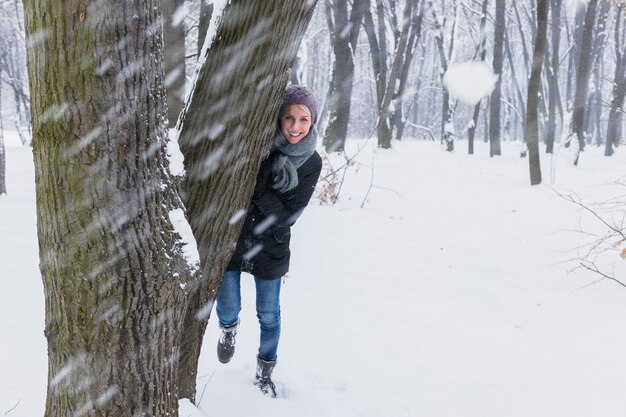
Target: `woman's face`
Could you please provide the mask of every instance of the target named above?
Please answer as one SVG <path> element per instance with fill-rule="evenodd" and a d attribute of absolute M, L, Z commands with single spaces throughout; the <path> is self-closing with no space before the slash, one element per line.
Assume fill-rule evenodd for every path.
<path fill-rule="evenodd" d="M 309 132 L 312 125 L 312 120 L 311 113 L 306 105 L 296 104 L 288 107 L 280 118 L 280 127 L 283 134 L 290 144 L 296 144 L 304 138 Z"/>

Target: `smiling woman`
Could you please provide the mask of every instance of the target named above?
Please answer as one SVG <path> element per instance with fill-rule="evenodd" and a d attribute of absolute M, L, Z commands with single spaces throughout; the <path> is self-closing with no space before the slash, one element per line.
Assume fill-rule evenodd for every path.
<path fill-rule="evenodd" d="M 276 398 L 276 391 L 271 377 L 276 361 L 281 328 L 280 313 L 280 298 L 281 278 L 288 272 L 290 260 L 290 229 L 310 201 L 321 170 L 321 159 L 315 150 L 317 135 L 315 124 L 317 117 L 317 101 L 309 89 L 302 86 L 290 86 L 286 89 L 278 116 L 278 126 L 269 157 L 261 164 L 250 206 L 233 255 L 228 266 L 217 294 L 216 310 L 222 331 L 217 348 L 218 359 L 223 363 L 228 363 L 234 355 L 235 339 L 239 326 L 239 314 L 241 310 L 240 280 L 242 271 L 254 275 L 256 290 L 256 307 L 260 328 L 260 341 L 257 358 L 257 371 L 255 384 L 266 395 Z"/>

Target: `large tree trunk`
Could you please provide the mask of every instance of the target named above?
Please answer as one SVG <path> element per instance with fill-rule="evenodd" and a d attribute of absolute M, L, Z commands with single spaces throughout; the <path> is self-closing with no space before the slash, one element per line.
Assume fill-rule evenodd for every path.
<path fill-rule="evenodd" d="M 344 148 L 348 130 L 354 74 L 354 54 L 364 9 L 369 6 L 369 2 L 364 0 L 354 0 L 350 13 L 348 13 L 348 0 L 336 0 L 332 6 L 327 2 L 326 11 L 334 57 L 330 90 L 329 115 L 329 122 L 326 128 L 323 143 L 327 152 L 342 152 Z"/>
<path fill-rule="evenodd" d="M 504 37 L 505 25 L 505 0 L 495 0 L 495 25 L 494 46 L 493 71 L 499 76 L 491 95 L 490 106 L 490 156 L 501 155 L 500 132 L 501 134 L 500 121 L 501 93 L 502 78 Z"/>
<path fill-rule="evenodd" d="M 45 293 L 45 332 L 48 342 L 49 379 L 45 415 L 49 417 L 75 415 L 111 417 L 141 415 L 176 416 L 178 411 L 177 356 L 180 349 L 180 333 L 185 304 L 184 288 L 192 285 L 193 262 L 188 265 L 182 240 L 174 227 L 179 221 L 185 226 L 182 205 L 167 169 L 160 10 L 159 1 L 145 0 L 123 3 L 107 0 L 89 3 L 73 0 L 25 0 L 27 34 L 40 41 L 30 43 L 28 57 L 32 107 L 40 265 Z"/>
<path fill-rule="evenodd" d="M 175 126 L 179 115 L 182 108 L 185 94 L 185 30 L 183 22 L 173 20 L 177 15 L 178 8 L 184 4 L 183 0 L 162 0 L 163 29 L 164 45 L 165 82 L 167 101 L 167 116 L 170 128 Z"/>
<path fill-rule="evenodd" d="M 584 150 L 585 144 L 584 126 L 585 120 L 585 109 L 591 66 L 593 34 L 594 24 L 596 13 L 598 0 L 589 0 L 585 15 L 584 26 L 580 49 L 580 54 L 577 67 L 576 90 L 573 107 L 573 111 L 571 129 L 571 133 L 578 142 L 578 149 L 573 164 L 578 165 L 579 153 Z"/>
<path fill-rule="evenodd" d="M 182 113 L 179 142 L 184 155 L 187 174 L 185 191 L 188 214 L 201 258 L 202 281 L 193 288 L 189 307 L 185 318 L 184 341 L 180 359 L 180 396 L 194 399 L 198 359 L 205 329 L 222 275 L 231 255 L 247 209 L 260 163 L 266 156 L 276 131 L 277 115 L 289 74 L 289 70 L 314 9 L 315 1 L 303 0 L 278 0 L 270 2 L 250 2 L 246 0 L 231 0 L 224 10 L 215 38 L 206 55 L 200 58 L 204 63 L 198 75 L 194 92 Z"/>
<path fill-rule="evenodd" d="M 539 151 L 539 130 L 538 115 L 539 93 L 541 85 L 541 75 L 547 40 L 548 0 L 537 0 L 537 28 L 531 72 L 528 88 L 526 130 L 526 142 L 528 147 L 529 157 L 529 164 L 531 185 L 536 185 L 541 183 L 541 173 Z"/>

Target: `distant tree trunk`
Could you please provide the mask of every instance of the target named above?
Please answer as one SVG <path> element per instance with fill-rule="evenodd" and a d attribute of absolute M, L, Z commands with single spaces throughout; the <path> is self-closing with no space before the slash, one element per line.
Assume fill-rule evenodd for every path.
<path fill-rule="evenodd" d="M 484 62 L 486 58 L 486 24 L 488 9 L 488 0 L 483 0 L 482 6 L 480 26 L 480 38 L 478 48 L 478 52 L 481 62 Z M 468 130 L 468 154 L 474 154 L 474 140 L 475 132 L 478 122 L 479 114 L 482 100 L 475 104 L 471 124 Z"/>
<path fill-rule="evenodd" d="M 572 118 L 571 133 L 578 141 L 578 149 L 575 156 L 574 165 L 578 165 L 579 156 L 580 152 L 584 150 L 585 144 L 584 126 L 585 120 L 585 109 L 591 65 L 592 53 L 592 45 L 594 29 L 594 24 L 596 13 L 598 0 L 589 0 L 586 10 L 584 25 L 580 49 L 580 54 L 577 67 L 576 88 L 576 92 L 574 101 Z"/>
<path fill-rule="evenodd" d="M 176 124 L 179 114 L 182 109 L 185 93 L 185 29 L 182 21 L 172 21 L 176 16 L 177 10 L 184 4 L 184 0 L 162 0 L 163 32 L 164 48 L 165 84 L 166 90 L 169 127 L 173 128 Z"/>
<path fill-rule="evenodd" d="M 348 0 L 335 0 L 332 5 L 325 1 L 325 7 L 334 55 L 330 91 L 330 109 L 329 122 L 326 128 L 323 143 L 327 152 L 343 152 L 347 134 L 351 103 L 354 73 L 354 54 L 364 11 L 369 5 L 369 1 L 361 0 L 354 0 L 350 13 L 348 13 Z"/>
<path fill-rule="evenodd" d="M 6 166 L 5 147 L 3 130 L 0 125 L 0 195 L 7 193 L 6 186 Z M 1 119 L 0 122 L 1 125 Z"/>
<path fill-rule="evenodd" d="M 537 0 L 537 28 L 531 72 L 528 88 L 526 130 L 526 142 L 528 147 L 529 157 L 530 179 L 532 185 L 536 185 L 541 183 L 541 172 L 539 152 L 539 130 L 538 115 L 539 93 L 541 85 L 541 75 L 547 40 L 548 0 Z"/>
<path fill-rule="evenodd" d="M 453 1 L 453 20 L 451 37 L 448 52 L 446 50 L 444 40 L 444 27 L 433 1 L 429 1 L 429 3 L 433 16 L 435 28 L 435 40 L 440 63 L 440 69 L 439 73 L 442 80 L 444 75 L 447 71 L 451 60 L 454 56 L 455 36 L 455 31 L 457 19 L 457 2 Z M 441 136 L 441 141 L 446 150 L 450 152 L 454 150 L 454 142 L 455 136 L 454 119 L 455 105 L 447 89 L 443 88 Z"/>
<path fill-rule="evenodd" d="M 316 4 L 308 0 L 275 0 L 271 2 L 252 2 L 245 0 L 231 0 L 224 11 L 214 40 L 206 55 L 199 58 L 204 62 L 197 77 L 195 90 L 181 116 L 179 144 L 184 155 L 187 175 L 185 189 L 188 217 L 200 252 L 202 279 L 198 285 L 189 289 L 190 299 L 184 323 L 183 345 L 180 354 L 180 396 L 194 400 L 198 361 L 204 332 L 224 270 L 229 260 L 245 216 L 237 215 L 243 210 L 247 210 L 260 163 L 267 155 L 276 131 L 277 115 L 289 75 L 289 71 Z"/>
<path fill-rule="evenodd" d="M 378 136 L 378 145 L 383 148 L 391 148 L 391 137 L 392 130 L 390 124 L 390 113 L 389 108 L 392 98 L 395 94 L 396 84 L 398 80 L 408 41 L 409 35 L 409 30 L 411 26 L 411 19 L 412 11 L 415 1 L 406 0 L 403 16 L 403 25 L 401 33 L 398 40 L 398 45 L 395 52 L 394 59 L 389 72 L 389 80 L 380 109 L 377 128 Z"/>
<path fill-rule="evenodd" d="M 561 108 L 560 112 L 561 124 L 563 119 L 559 85 L 559 75 L 560 57 L 559 52 L 561 33 L 561 16 L 562 0 L 551 0 L 551 34 L 552 46 L 548 69 L 548 88 L 549 92 L 548 103 L 548 117 L 546 133 L 546 153 L 553 153 L 553 151 L 557 126 L 556 122 L 557 118 L 557 108 Z"/>
<path fill-rule="evenodd" d="M 604 143 L 604 134 L 603 130 L 605 122 L 602 119 L 602 112 L 605 105 L 602 96 L 604 72 L 604 62 L 603 58 L 606 44 L 607 44 L 607 23 L 612 3 L 608 1 L 601 1 L 596 12 L 597 17 L 594 27 L 590 76 L 590 83 L 592 90 L 589 95 L 584 127 L 586 143 L 591 144 L 594 140 L 598 146 Z"/>
<path fill-rule="evenodd" d="M 210 23 L 214 9 L 214 3 L 207 4 L 208 0 L 200 0 L 200 12 L 198 24 L 198 33 L 197 52 L 197 56 L 200 57 L 203 46 Z"/>
<path fill-rule="evenodd" d="M 616 56 L 615 73 L 613 83 L 613 96 L 609 116 L 605 146 L 605 155 L 610 156 L 614 154 L 613 146 L 617 147 L 620 143 L 622 136 L 622 126 L 624 98 L 626 93 L 626 79 L 625 75 L 626 69 L 626 45 L 623 28 L 624 20 L 624 3 L 618 3 L 615 23 L 614 36 L 615 52 Z"/>
<path fill-rule="evenodd" d="M 424 13 L 424 3 L 419 0 L 415 0 L 414 10 L 417 11 L 412 13 L 411 22 L 409 32 L 409 38 L 406 48 L 406 52 L 401 63 L 398 88 L 394 94 L 393 101 L 392 124 L 395 131 L 395 140 L 401 140 L 403 135 L 406 122 L 404 111 L 403 97 L 405 92 L 416 47 L 419 41 L 421 36 Z"/>
<path fill-rule="evenodd" d="M 36 177 L 37 219 L 40 265 L 45 295 L 45 333 L 48 343 L 48 385 L 45 415 L 51 417 L 88 415 L 92 417 L 151 416 L 178 416 L 178 353 L 181 347 L 181 324 L 186 305 L 184 288 L 193 285 L 195 264 L 188 262 L 175 224 L 185 225 L 182 203 L 167 167 L 161 31 L 159 1 L 144 0 L 123 3 L 107 0 L 88 3 L 76 0 L 24 0 L 27 36 L 49 35 L 31 44 L 27 51 L 33 122 L 33 152 Z"/>
<path fill-rule="evenodd" d="M 495 23 L 494 46 L 493 71 L 499 76 L 491 95 L 490 118 L 490 156 L 501 155 L 500 133 L 501 135 L 500 118 L 501 94 L 503 59 L 504 34 L 505 28 L 505 0 L 495 0 Z"/>

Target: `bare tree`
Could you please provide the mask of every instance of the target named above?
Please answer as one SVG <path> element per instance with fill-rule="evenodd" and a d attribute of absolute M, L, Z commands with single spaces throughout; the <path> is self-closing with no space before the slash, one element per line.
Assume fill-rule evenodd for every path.
<path fill-rule="evenodd" d="M 551 29 L 551 51 L 547 55 L 549 62 L 547 70 L 547 77 L 549 94 L 548 103 L 548 116 L 546 134 L 546 153 L 553 153 L 556 132 L 557 130 L 557 108 L 559 111 L 562 129 L 563 112 L 561 98 L 559 83 L 560 52 L 561 30 L 561 16 L 562 0 L 550 0 L 551 20 L 550 31 Z"/>
<path fill-rule="evenodd" d="M 539 155 L 539 132 L 538 113 L 539 93 L 541 81 L 541 75 L 547 40 L 547 25 L 549 0 L 538 0 L 536 9 L 537 19 L 537 26 L 530 80 L 529 80 L 526 119 L 526 142 L 528 147 L 529 155 L 530 181 L 533 186 L 541 183 L 541 171 Z"/>
<path fill-rule="evenodd" d="M 442 79 L 450 64 L 454 59 L 455 55 L 458 7 L 458 2 L 453 0 L 452 9 L 453 7 L 453 18 L 449 37 L 450 39 L 446 49 L 445 33 L 443 20 L 439 15 L 433 1 L 429 1 L 430 9 L 434 20 L 435 38 L 440 67 L 439 75 Z M 456 106 L 455 100 L 452 98 L 447 89 L 443 88 L 443 94 L 442 105 L 441 142 L 444 144 L 447 151 L 454 151 L 454 140 L 456 136 L 454 125 L 454 114 Z"/>
<path fill-rule="evenodd" d="M 587 4 L 584 21 L 584 25 L 577 68 L 576 85 L 576 91 L 573 106 L 573 111 L 570 132 L 570 136 L 574 136 L 578 143 L 574 160 L 574 165 L 578 165 L 579 156 L 580 152 L 584 150 L 585 142 L 584 128 L 588 87 L 592 61 L 592 47 L 595 19 L 597 8 L 598 0 L 590 0 Z"/>
<path fill-rule="evenodd" d="M 476 51 L 480 61 L 485 62 L 487 50 L 486 45 L 487 41 L 486 26 L 488 10 L 488 0 L 483 0 L 482 3 L 479 38 L 479 43 Z M 468 130 L 468 154 L 474 154 L 474 139 L 476 128 L 478 121 L 481 104 L 482 99 L 475 105 L 471 124 Z"/>
<path fill-rule="evenodd" d="M 622 136 L 622 127 L 624 98 L 626 93 L 626 46 L 624 26 L 624 14 L 625 6 L 623 1 L 616 4 L 616 12 L 614 32 L 614 44 L 616 60 L 615 65 L 615 72 L 613 82 L 613 97 L 611 102 L 605 146 L 605 156 L 611 156 L 614 152 L 613 147 L 617 147 L 620 144 Z"/>
<path fill-rule="evenodd" d="M 500 135 L 501 131 L 500 114 L 501 93 L 504 43 L 505 21 L 505 0 L 495 0 L 495 26 L 494 43 L 493 66 L 493 71 L 499 76 L 494 89 L 491 95 L 490 106 L 490 156 L 501 155 Z"/>
<path fill-rule="evenodd" d="M 347 0 L 325 0 L 324 5 L 334 58 L 332 69 L 331 83 L 329 91 L 329 110 L 330 114 L 323 141 L 326 152 L 343 151 L 348 129 L 354 74 L 354 55 L 360 30 L 362 18 L 366 8 L 370 6 L 368 0 L 354 0 L 349 11 Z"/>

